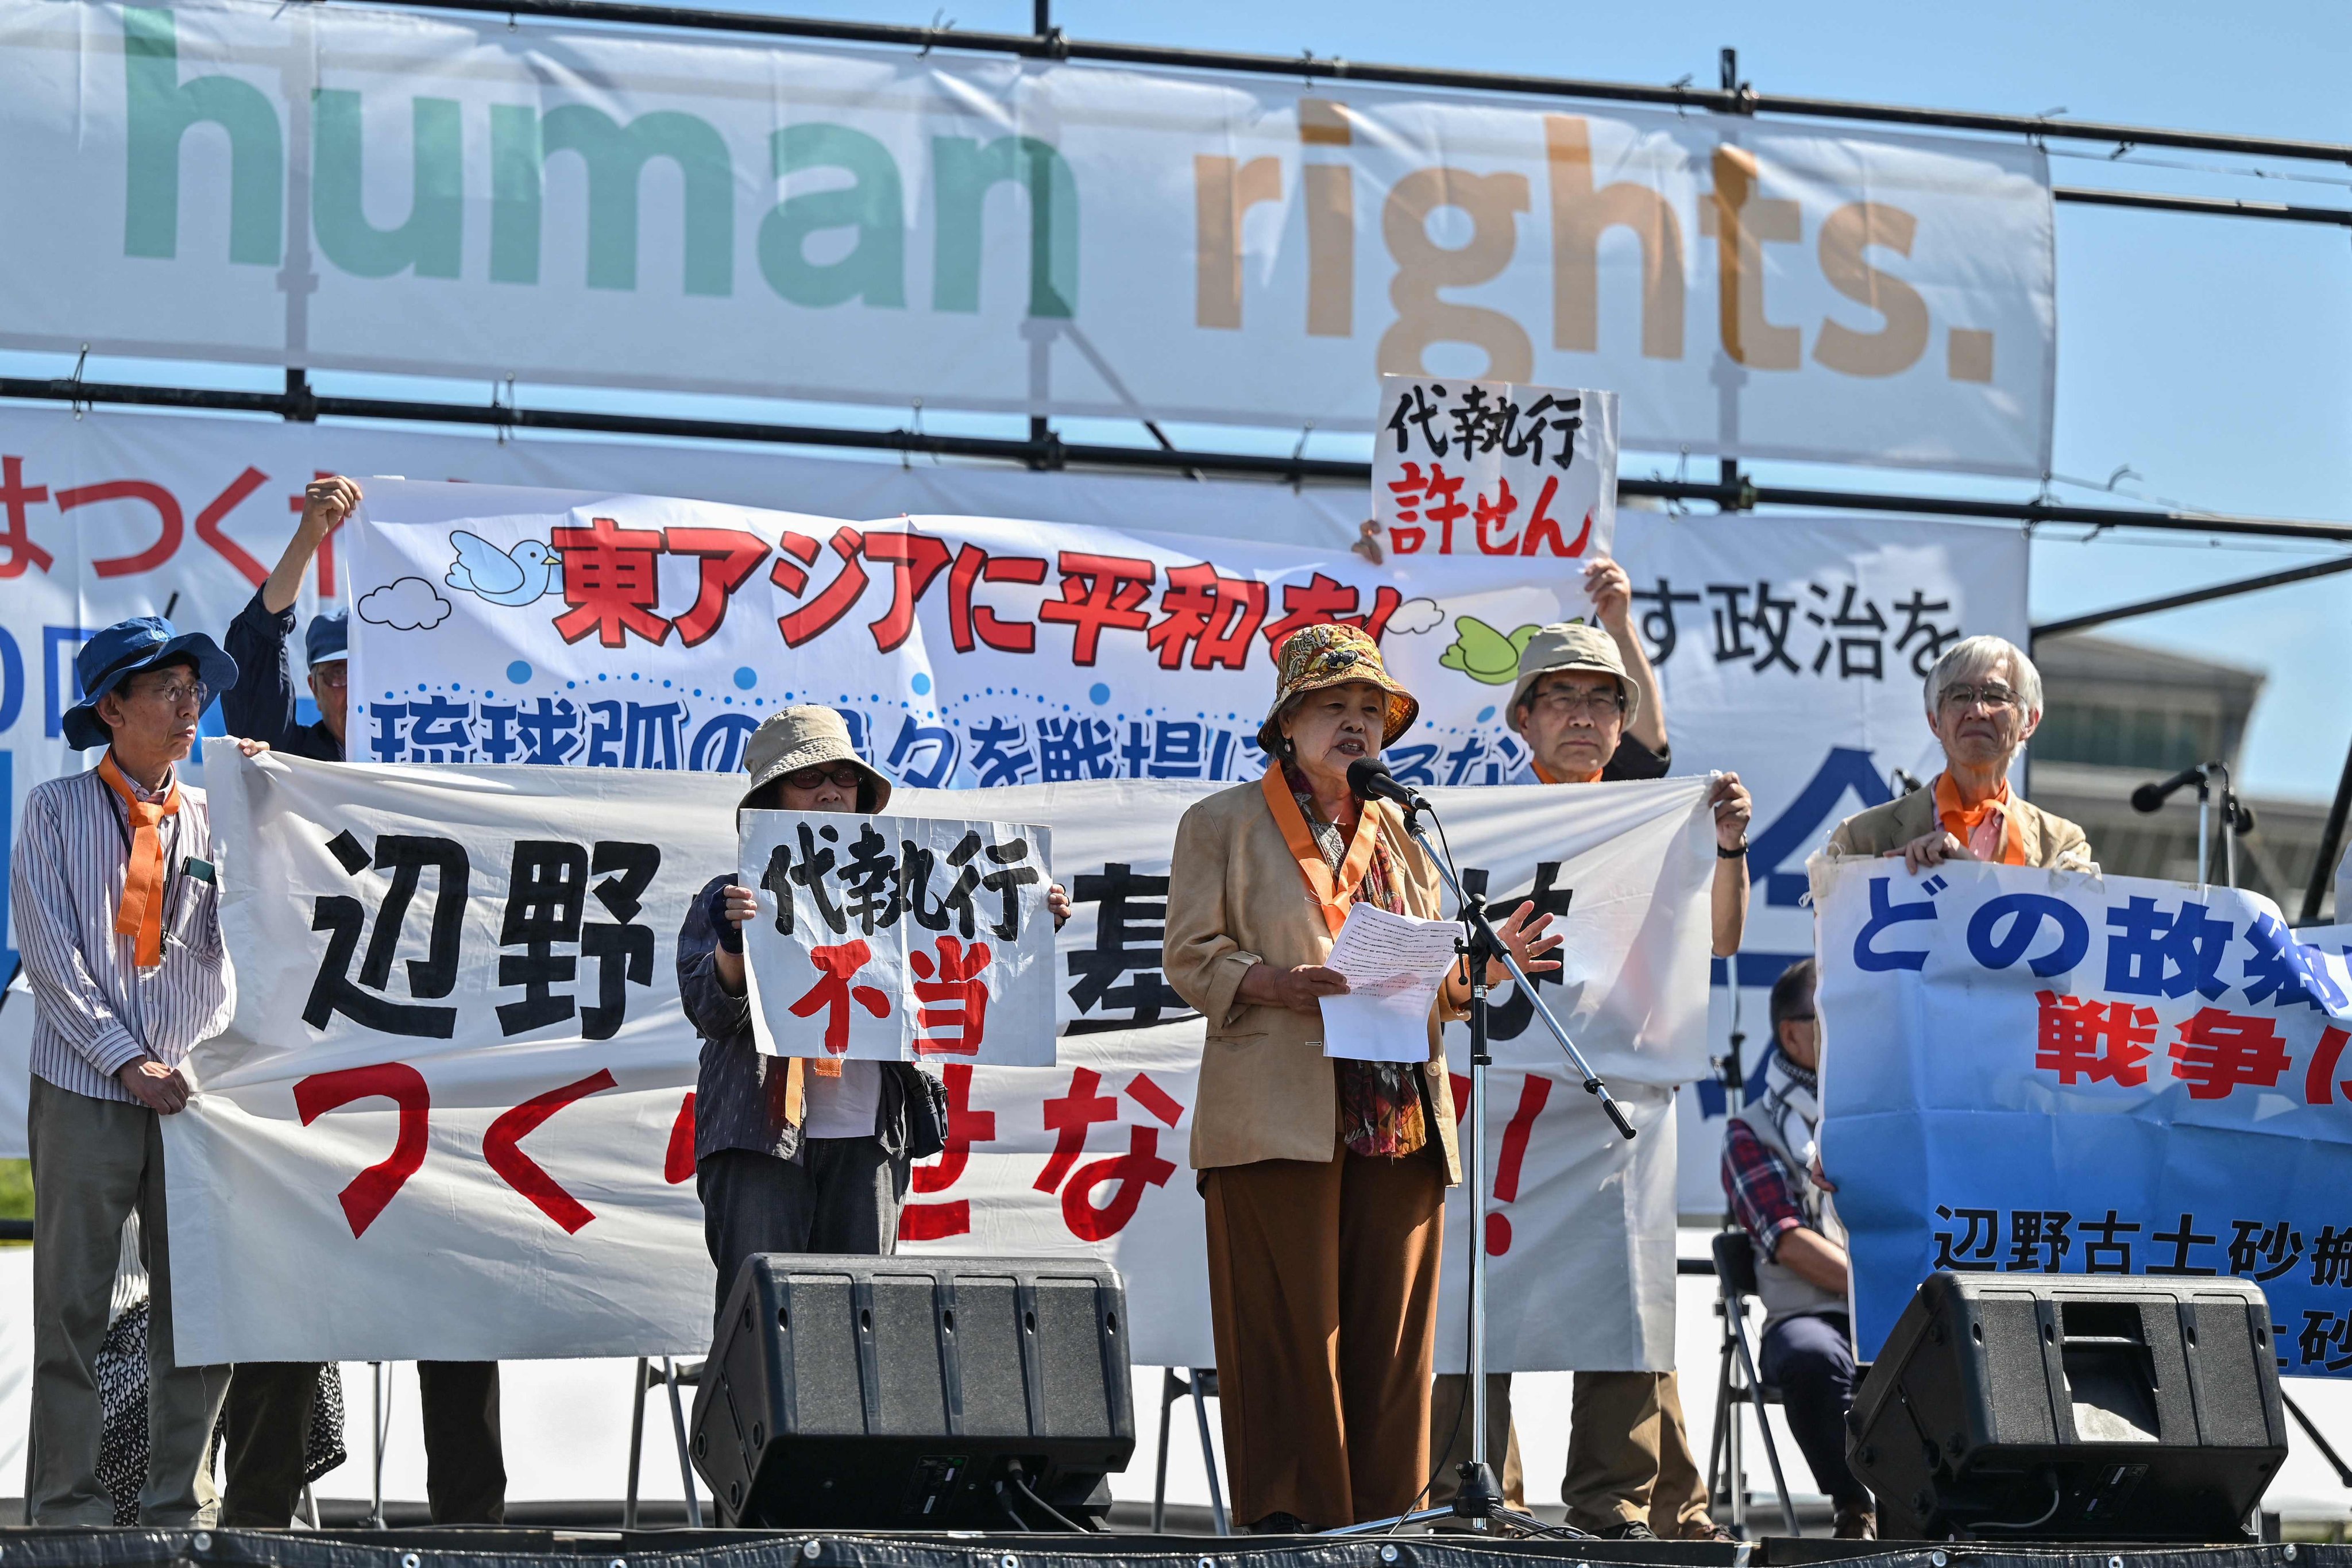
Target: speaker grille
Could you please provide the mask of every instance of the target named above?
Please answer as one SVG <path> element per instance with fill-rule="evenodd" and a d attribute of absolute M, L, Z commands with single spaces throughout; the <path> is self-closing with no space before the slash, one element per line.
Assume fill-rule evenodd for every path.
<path fill-rule="evenodd" d="M 1975 1304 L 1983 1336 L 1981 1357 L 1990 1400 L 1994 1441 L 2005 1444 L 2047 1444 L 2055 1441 L 2056 1426 L 2043 1360 L 2042 1333 L 2032 1293 L 1985 1292 Z"/>
<path fill-rule="evenodd" d="M 792 1276 L 786 1287 L 791 1305 L 790 1349 L 794 1379 L 796 1430 L 804 1435 L 845 1436 L 865 1434 L 866 1426 L 852 1284 L 848 1278 Z"/>
<path fill-rule="evenodd" d="M 2263 1387 L 2245 1302 L 2240 1298 L 2200 1294 L 2189 1303 L 2189 1321 L 2196 1338 L 2195 1363 L 2199 1366 L 2199 1424 L 2206 1444 L 2234 1447 L 2262 1447 L 2273 1440 L 2263 1396 Z"/>
<path fill-rule="evenodd" d="M 957 1283 L 957 1338 L 961 1365 L 965 1434 L 975 1436 L 1017 1436 L 1029 1435 L 1030 1424 L 1019 1348 L 1023 1336 L 1016 1284 L 1011 1278 L 965 1278 Z"/>
<path fill-rule="evenodd" d="M 1045 1404 L 1040 1421 L 1041 1434 L 1056 1436 L 1093 1436 L 1108 1435 L 1111 1426 L 1108 1403 L 1101 1374 L 1102 1358 L 1097 1307 L 1097 1288 L 1091 1280 L 1040 1279 L 1034 1291 L 1038 1352 L 1056 1374 L 1044 1383 Z"/>
<path fill-rule="evenodd" d="M 945 1379 L 936 1326 L 936 1280 L 923 1275 L 876 1276 L 872 1285 L 873 1340 L 877 1363 L 878 1412 L 876 1432 L 893 1435 L 936 1434 L 947 1431 Z"/>

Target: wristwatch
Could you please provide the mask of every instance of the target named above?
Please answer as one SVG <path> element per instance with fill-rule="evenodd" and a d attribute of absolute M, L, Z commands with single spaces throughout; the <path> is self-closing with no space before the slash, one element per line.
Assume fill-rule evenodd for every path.
<path fill-rule="evenodd" d="M 1744 835 L 1738 847 L 1727 848 L 1718 844 L 1717 852 L 1719 858 L 1727 859 L 1744 858 L 1748 854 L 1749 847 L 1748 838 Z"/>

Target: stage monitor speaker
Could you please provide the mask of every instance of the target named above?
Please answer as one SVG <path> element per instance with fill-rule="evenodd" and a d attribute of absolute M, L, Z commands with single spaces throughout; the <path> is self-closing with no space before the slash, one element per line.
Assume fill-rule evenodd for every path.
<path fill-rule="evenodd" d="M 1055 1516 L 1090 1526 L 1109 1507 L 1105 1475 L 1125 1469 L 1136 1441 L 1123 1287 L 1116 1272 L 1099 1262 L 970 1258 L 896 1258 L 768 1254 L 748 1259 L 731 1291 L 695 1398 L 690 1451 L 727 1523 L 784 1528 L 1061 1528 Z"/>
<path fill-rule="evenodd" d="M 2268 1305 L 2256 1284 L 2238 1279 L 1944 1274 L 1922 1285 L 1892 1330 L 1851 1409 L 1849 1451 L 1854 1471 L 1877 1497 L 1882 1537 L 1913 1539 L 2243 1541 L 2250 1512 L 2285 1458 L 2287 1443 Z"/>

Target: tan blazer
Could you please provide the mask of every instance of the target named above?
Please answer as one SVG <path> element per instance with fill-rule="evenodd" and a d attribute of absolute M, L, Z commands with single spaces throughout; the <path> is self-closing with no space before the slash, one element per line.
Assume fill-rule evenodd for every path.
<path fill-rule="evenodd" d="M 1284 1008 L 1244 1005 L 1235 999 L 1243 975 L 1260 961 L 1282 969 L 1325 963 L 1334 941 L 1255 780 L 1197 801 L 1180 820 L 1172 853 L 1162 970 L 1171 987 L 1207 1019 L 1207 1033 L 1193 1117 L 1190 1163 L 1196 1171 L 1276 1159 L 1328 1163 L 1340 1152 L 1334 1063 L 1324 1056 L 1321 1020 Z M 1372 802 L 1405 912 L 1430 919 L 1440 913 L 1437 873 L 1424 853 L 1406 837 L 1396 807 Z M 1423 1068 L 1451 1184 L 1461 1180 L 1452 1095 L 1440 1037 L 1439 1016 L 1453 1016 L 1441 997 L 1429 1024 L 1430 1060 Z"/>
<path fill-rule="evenodd" d="M 1845 819 L 1828 839 L 1827 849 L 1833 857 L 1879 857 L 1934 830 L 1937 824 L 1932 779 L 1926 786 Z M 2008 811 L 2014 813 L 2027 865 L 2071 869 L 2095 869 L 2084 830 L 2074 823 L 2041 810 L 2012 791 Z"/>

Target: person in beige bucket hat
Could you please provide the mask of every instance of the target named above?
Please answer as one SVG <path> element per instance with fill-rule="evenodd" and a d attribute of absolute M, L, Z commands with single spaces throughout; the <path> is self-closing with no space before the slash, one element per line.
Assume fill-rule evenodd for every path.
<path fill-rule="evenodd" d="M 1530 764 L 1516 784 L 1570 784 L 1661 778 L 1668 773 L 1669 744 L 1655 679 L 1630 621 L 1630 586 L 1621 567 L 1598 562 L 1587 574 L 1600 625 L 1567 621 L 1538 628 L 1522 653 L 1506 718 L 1529 746 Z M 1692 1456 L 1675 1373 L 1580 1371 L 1571 1394 L 1570 1443 L 1561 1490 L 1571 1526 L 1618 1539 L 1728 1539 L 1708 1514 L 1707 1488 Z M 1735 774 L 1723 774 L 1709 792 L 1718 848 L 1712 894 L 1713 950 L 1718 957 L 1738 952 L 1749 890 L 1746 856 L 1751 800 Z M 1432 1502 L 1450 1500 L 1454 1458 L 1466 1458 L 1470 1443 L 1462 1416 L 1467 1381 L 1458 1373 L 1436 1378 L 1432 1408 L 1433 1447 L 1453 1433 L 1455 1454 L 1435 1467 L 1441 1479 Z M 1488 1449 L 1504 1456 L 1501 1478 L 1508 1501 L 1523 1497 L 1507 1373 L 1488 1374 Z"/>
<path fill-rule="evenodd" d="M 728 871 L 707 882 L 688 908 L 677 949 L 681 1005 L 703 1041 L 693 1110 L 697 1192 L 704 1207 L 706 1243 L 718 1268 L 718 1308 L 721 1308 L 746 1258 L 761 1251 L 885 1255 L 894 1252 L 912 1163 L 940 1151 L 945 1136 L 945 1089 L 912 1063 L 772 1058 L 759 1054 L 753 1040 L 740 927 L 758 913 L 755 894 Z M 783 709 L 761 722 L 744 746 L 747 782 L 736 809 L 877 814 L 891 802 L 892 782 L 859 757 L 845 716 L 829 707 L 804 705 Z M 1047 899 L 1057 926 L 1068 917 L 1067 893 L 1056 884 Z"/>
<path fill-rule="evenodd" d="M 1169 876 L 1161 960 L 1167 984 L 1206 1021 L 1189 1152 L 1204 1204 L 1208 1287 L 1234 1520 L 1260 1532 L 1295 1532 L 1388 1517 L 1412 1508 L 1427 1482 L 1428 1407 L 1446 1187 L 1461 1176 L 1452 1094 L 1439 1025 L 1466 1009 L 1467 976 L 1449 974 L 1427 1018 L 1428 1056 L 1418 1061 L 1368 1061 L 1327 1049 L 1321 1000 L 1349 988 L 1327 961 L 1354 904 L 1425 919 L 1442 913 L 1438 870 L 1390 803 L 1356 800 L 1346 783 L 1349 765 L 1375 757 L 1412 726 L 1420 704 L 1384 668 L 1377 640 L 1355 626 L 1331 623 L 1296 631 L 1276 651 L 1276 689 L 1261 732 L 1268 772 L 1195 802 L 1179 823 Z M 1549 917 L 1523 908 L 1500 923 L 1499 934 L 1529 973 L 1557 969 Z"/>

